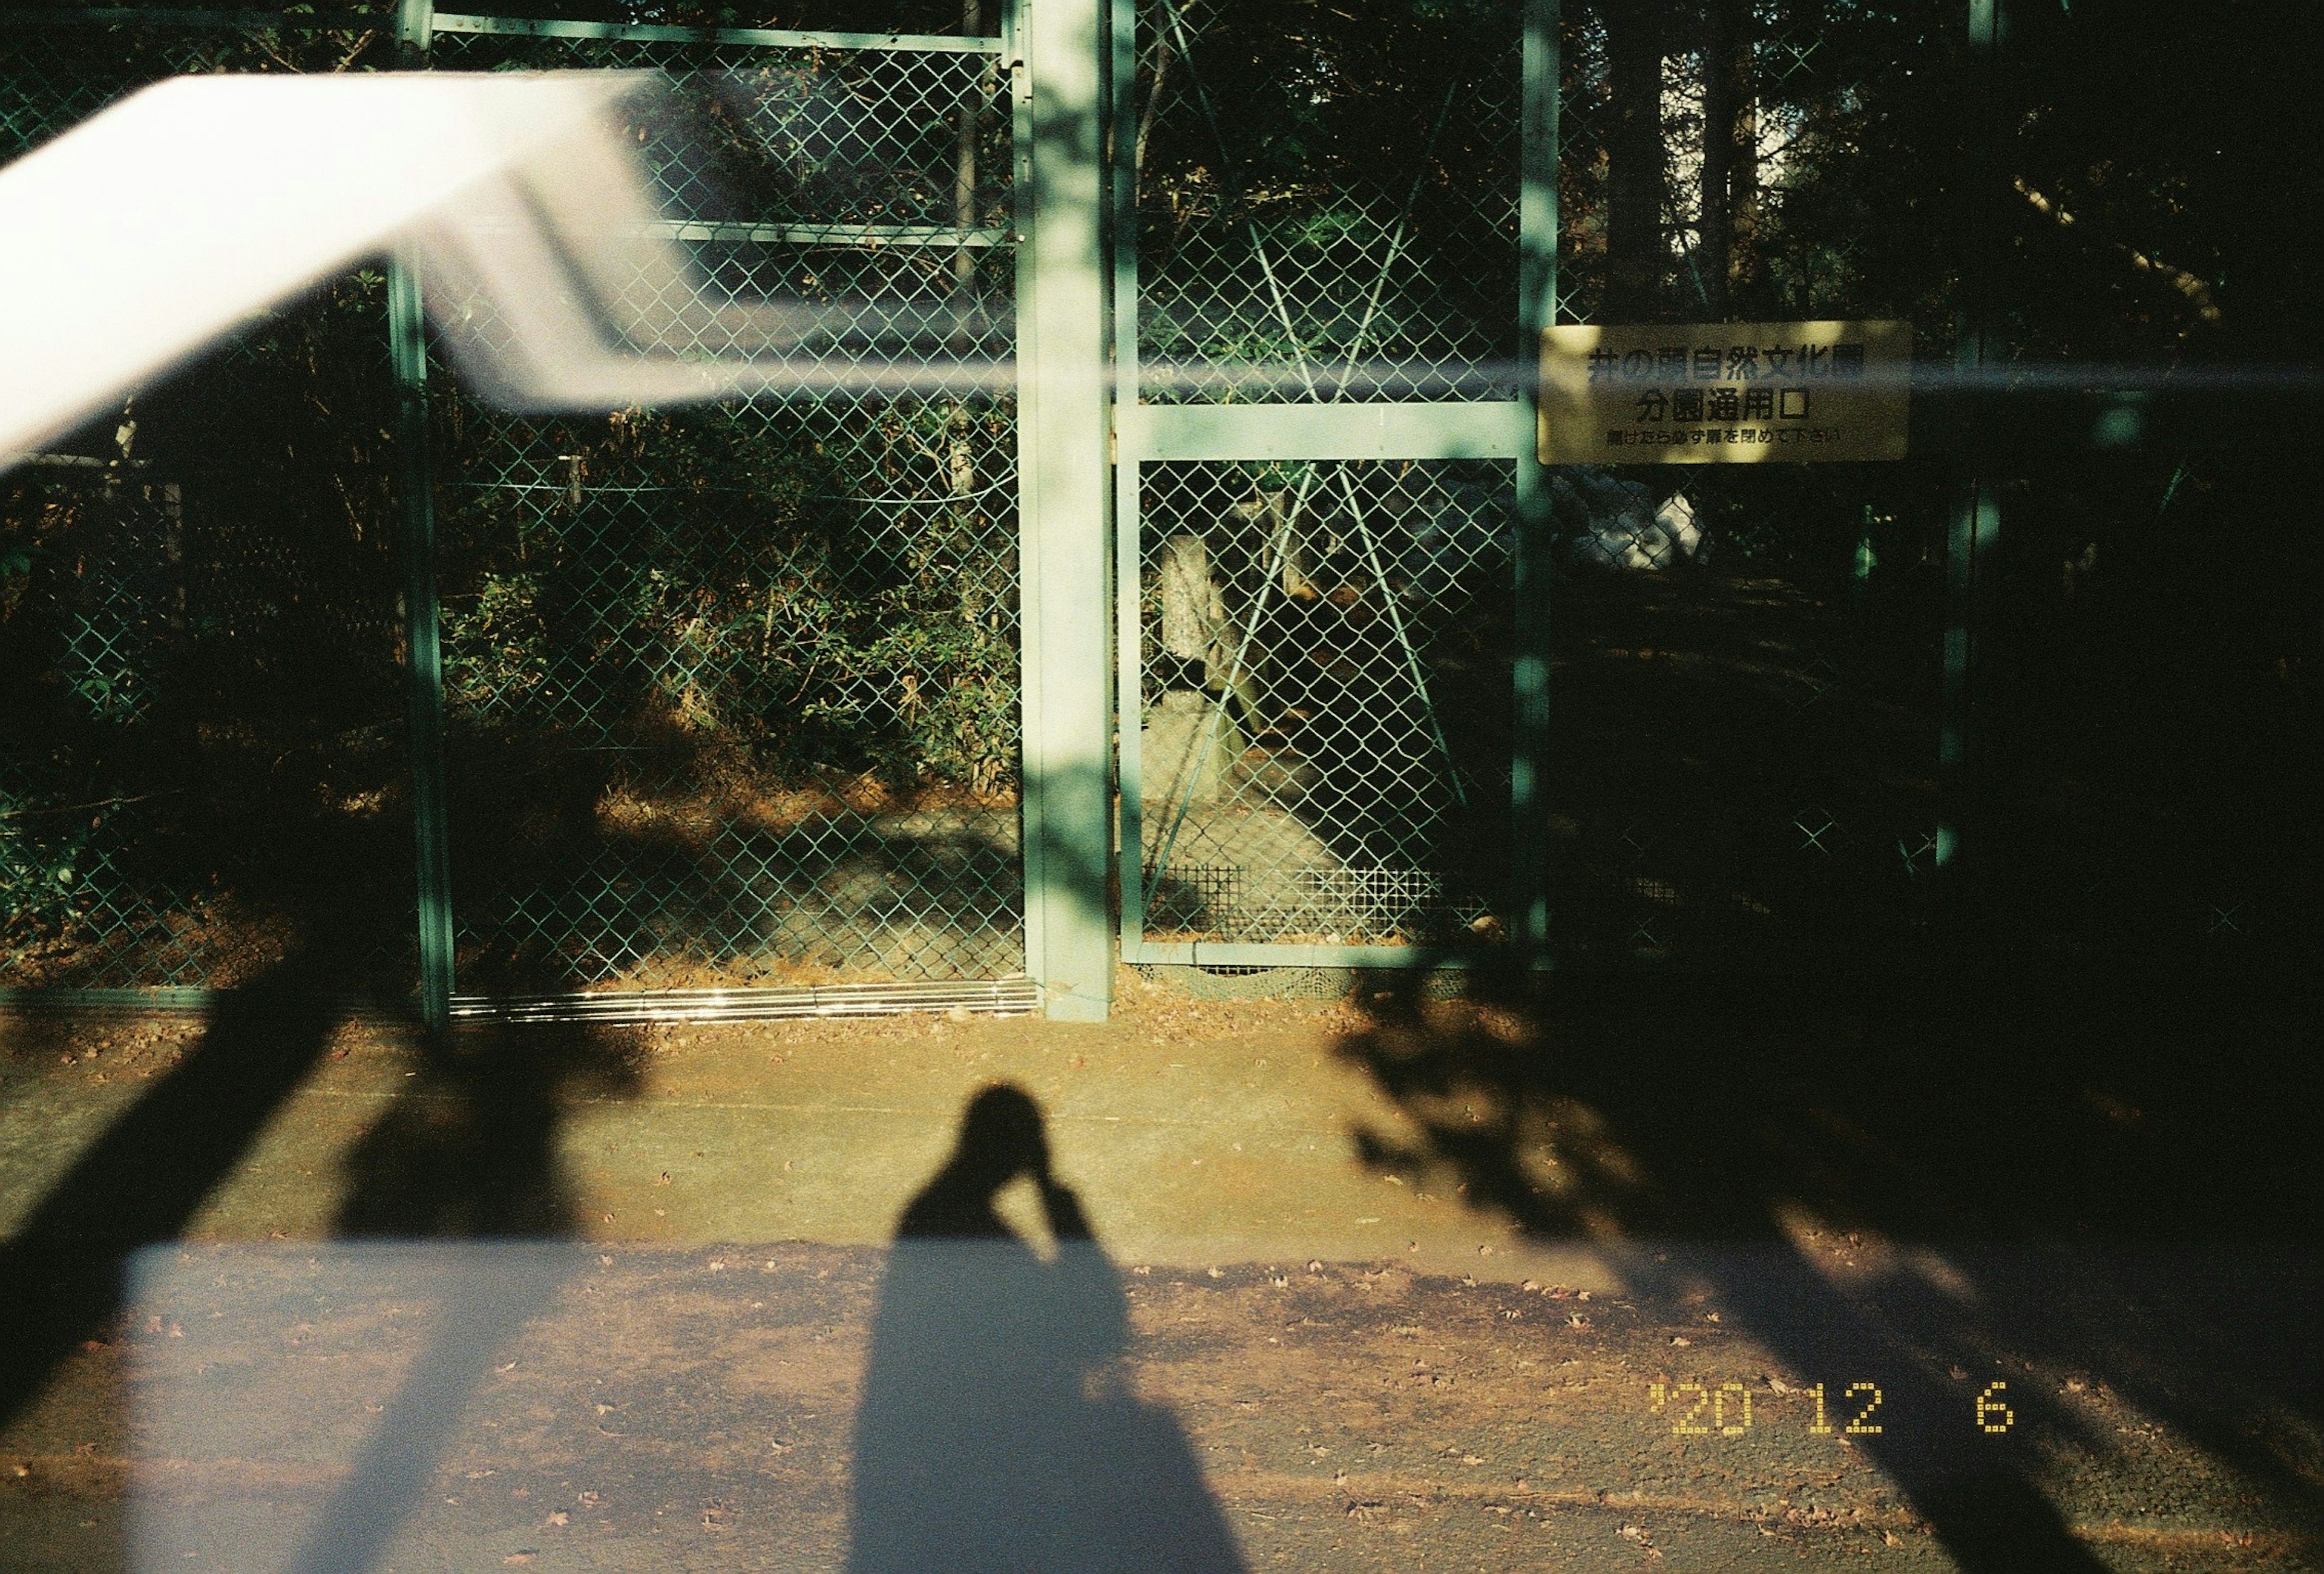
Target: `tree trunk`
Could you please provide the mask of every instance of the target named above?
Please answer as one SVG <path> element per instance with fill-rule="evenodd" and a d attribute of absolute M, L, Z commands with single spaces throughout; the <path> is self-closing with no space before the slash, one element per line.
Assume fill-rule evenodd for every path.
<path fill-rule="evenodd" d="M 1667 184 L 1667 154 L 1662 129 L 1662 64 L 1665 51 L 1664 0 L 1610 0 L 1607 10 L 1613 122 L 1609 138 L 1608 319 L 1616 321 L 1651 314 L 1659 305 L 1669 260 L 1662 226 L 1662 212 Z"/>
<path fill-rule="evenodd" d="M 1740 51 L 1748 46 L 1741 41 L 1738 0 L 1705 0 L 1702 42 L 1703 111 L 1700 201 L 1700 240 L 1697 260 L 1709 317 L 1720 321 L 1730 316 L 1730 282 L 1734 239 L 1731 202 L 1734 174 L 1739 162 L 1736 136 L 1739 99 Z"/>
<path fill-rule="evenodd" d="M 1748 26 L 1749 12 L 1738 3 L 1738 25 L 1730 35 L 1729 55 L 1730 162 L 1727 183 L 1726 219 L 1729 237 L 1728 299 L 1741 304 L 1741 315 L 1751 315 L 1754 284 L 1758 273 L 1757 227 L 1760 181 L 1760 135 L 1756 93 L 1754 39 Z"/>

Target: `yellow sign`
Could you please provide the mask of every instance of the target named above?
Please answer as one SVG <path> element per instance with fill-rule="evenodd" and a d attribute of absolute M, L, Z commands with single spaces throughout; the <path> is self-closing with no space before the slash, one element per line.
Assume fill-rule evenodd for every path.
<path fill-rule="evenodd" d="M 1543 336 L 1537 447 L 1544 465 L 1851 462 L 1897 460 L 1907 453 L 1911 328 L 1901 321 L 1551 327 Z"/>

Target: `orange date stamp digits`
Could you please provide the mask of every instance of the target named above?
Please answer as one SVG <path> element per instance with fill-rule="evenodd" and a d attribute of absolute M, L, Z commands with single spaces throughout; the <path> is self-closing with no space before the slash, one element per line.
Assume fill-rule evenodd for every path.
<path fill-rule="evenodd" d="M 1702 1383 L 1683 1383 L 1669 1388 L 1658 1382 L 1650 1385 L 1650 1403 L 1655 1412 L 1662 1413 L 1671 1404 L 1683 1402 L 1689 1394 L 1695 1395 L 1694 1403 L 1684 1410 L 1672 1428 L 1673 1435 L 1709 1435 L 1740 1436 L 1750 1429 L 1752 1419 L 1751 1399 L 1747 1387 L 1739 1382 L 1722 1383 L 1715 1390 Z M 1709 1421 L 1702 1419 L 1707 1409 Z M 1730 1395 L 1736 1403 L 1730 1407 Z"/>
<path fill-rule="evenodd" d="M 1692 1381 L 1675 1384 L 1652 1383 L 1648 1391 L 1651 1412 L 1671 1418 L 1671 1435 L 1740 1437 L 1753 1426 L 1752 1396 L 1745 1384 L 1732 1381 L 1717 1384 Z M 1846 1418 L 1836 1427 L 1828 1408 L 1827 1385 L 1821 1382 L 1801 1391 L 1812 1401 L 1813 1415 L 1807 1431 L 1811 1435 L 1882 1436 L 1885 1423 L 1875 1419 L 1886 1399 L 1880 1386 L 1872 1381 L 1856 1381 L 1844 1385 L 1834 1407 Z M 2006 1381 L 1988 1383 L 1975 1399 L 1971 1416 L 1978 1431 L 1991 1436 L 2008 1432 L 2016 1418 L 2006 1398 Z"/>

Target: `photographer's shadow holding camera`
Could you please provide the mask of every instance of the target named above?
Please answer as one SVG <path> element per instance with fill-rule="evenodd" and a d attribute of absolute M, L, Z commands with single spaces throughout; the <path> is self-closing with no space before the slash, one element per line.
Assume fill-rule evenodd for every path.
<path fill-rule="evenodd" d="M 1123 1293 L 1074 1196 L 1052 1173 L 1042 1112 L 1019 1088 L 990 1087 L 970 1102 L 953 1155 L 904 1211 L 880 1299 L 855 1443 L 849 1569 L 856 1574 L 947 1571 L 1241 1570 L 1241 1558 L 1175 1420 L 1130 1393 L 1124 1367 L 1129 1329 Z M 1004 1221 L 996 1205 L 1000 1193 L 1021 1177 L 1037 1187 L 1056 1247 L 1048 1261 Z"/>

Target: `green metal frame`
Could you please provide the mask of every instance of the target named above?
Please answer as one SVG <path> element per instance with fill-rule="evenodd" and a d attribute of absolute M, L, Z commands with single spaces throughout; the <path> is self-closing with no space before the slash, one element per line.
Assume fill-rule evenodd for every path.
<path fill-rule="evenodd" d="M 1935 835 L 1934 860 L 1939 892 L 1958 943 L 1974 928 L 1969 910 L 1976 861 L 1983 854 L 1978 762 L 1977 627 L 1979 578 L 1989 570 L 2000 538 L 2002 519 L 1998 488 L 1973 465 L 1954 482 L 1947 535 L 1943 681 L 1939 761 L 1941 816 Z M 1962 303 L 1957 325 L 1954 369 L 1970 385 L 1996 367 L 1997 313 L 1989 297 L 1994 230 L 1985 206 L 1997 176 L 1994 73 L 2006 34 L 2005 0 L 1968 0 L 1967 35 L 1974 68 L 1971 145 L 1977 152 L 1964 249 L 1972 264 L 1964 271 Z M 1981 391 L 1974 394 L 1966 446 L 1972 457 L 1989 451 L 1991 439 Z"/>
<path fill-rule="evenodd" d="M 1047 0 L 1012 11 L 1010 65 L 1019 127 L 1019 425 L 1022 491 L 1023 813 L 1028 964 L 1054 1020 L 1103 1020 L 1111 1002 L 1114 960 L 1108 909 L 1110 704 L 1106 679 L 1109 392 L 1104 373 L 1108 303 L 1104 258 L 1103 135 L 1109 18 L 1103 0 Z"/>
<path fill-rule="evenodd" d="M 1022 825 L 1026 963 L 1053 1018 L 1102 1019 L 1111 1005 L 1115 962 L 1374 968 L 1461 965 L 1427 946 L 1158 942 L 1146 938 L 1141 796 L 1140 485 L 1145 466 L 1170 462 L 1489 459 L 1513 463 L 1516 475 L 1511 868 L 1505 907 L 1513 959 L 1546 967 L 1550 924 L 1542 789 L 1551 747 L 1548 649 L 1552 569 L 1547 475 L 1534 456 L 1535 399 L 1383 403 L 1158 404 L 1140 402 L 1139 217 L 1130 147 L 1137 133 L 1138 0 L 1008 0 L 999 38 L 537 21 L 437 12 L 431 0 L 400 0 L 393 22 L 406 64 L 423 66 L 438 35 L 461 34 L 756 47 L 909 51 L 994 55 L 1011 77 L 1018 203 L 1014 231 L 881 230 L 881 241 L 963 247 L 1015 244 L 1018 275 Z M 424 336 L 417 280 L 396 265 L 389 280 L 390 354 L 399 391 L 397 479 L 401 494 L 422 1020 L 438 1029 L 454 1017 L 453 915 L 444 759 L 445 704 Z M 1957 483 L 1949 538 L 1941 775 L 1945 808 L 1934 855 L 1950 889 L 1977 850 L 1977 588 L 2000 538 L 1999 490 L 1971 465 Z M 1523 17 L 1517 344 L 1521 355 L 1556 314 L 1562 0 L 1526 0 Z M 0 13 L 7 22 L 313 30 L 381 24 L 377 14 L 112 9 Z M 1987 370 L 1997 318 L 1991 302 L 1972 292 L 1959 324 L 1956 371 Z M 819 244 L 838 233 L 832 226 L 675 226 L 679 235 Z M 1967 0 L 1968 41 L 1987 78 L 2006 38 L 2003 0 Z M 212 999 L 207 990 L 71 991 L 93 1005 L 196 1006 Z M 1972 106 L 1986 147 L 1994 143 L 1989 82 Z M 1971 253 L 1990 244 L 1990 223 L 1972 213 Z M 0 990 L 2 1006 L 51 992 Z"/>
<path fill-rule="evenodd" d="M 1134 964 L 1388 969 L 1470 966 L 1470 958 L 1430 946 L 1151 940 L 1147 937 L 1143 831 L 1140 486 L 1143 465 L 1171 461 L 1499 460 L 1517 462 L 1520 519 L 1517 548 L 1519 805 L 1531 805 L 1531 769 L 1546 736 L 1545 498 L 1534 461 L 1535 400 L 1280 403 L 1162 404 L 1139 401 L 1138 217 L 1130 159 L 1117 158 L 1113 173 L 1114 419 L 1114 600 L 1120 830 L 1116 848 L 1121 960 Z M 1551 301 L 1555 239 L 1556 0 L 1529 0 L 1524 56 L 1519 343 L 1535 343 Z M 1134 146 L 1135 0 L 1113 0 L 1113 146 Z M 1520 852 L 1513 897 L 1528 938 L 1547 925 L 1541 857 Z"/>
<path fill-rule="evenodd" d="M 1025 26 L 1022 0 L 1006 0 L 1000 37 L 744 28 L 709 29 L 520 19 L 438 12 L 432 0 L 399 0 L 391 20 L 375 13 L 187 12 L 117 8 L 0 13 L 0 20 L 42 26 L 177 25 L 206 33 L 392 26 L 400 66 L 423 69 L 438 40 L 455 35 L 999 57 L 1010 71 L 1023 212 L 1013 230 L 897 226 L 671 224 L 672 238 L 816 245 L 873 236 L 883 244 L 1018 248 L 1028 341 L 1038 332 L 1052 361 L 1092 366 L 1102 350 L 1090 304 L 1103 295 L 1094 260 L 1102 207 L 1095 137 L 1103 75 L 1093 33 L 1102 28 L 1103 0 L 1045 9 L 1037 26 Z M 1028 962 L 1053 1017 L 1102 1017 L 1111 996 L 1112 953 L 1105 884 L 1107 691 L 1102 674 L 1090 675 L 1089 650 L 1103 648 L 1104 537 L 1089 527 L 1103 505 L 1104 389 L 1090 375 L 1075 389 L 1035 375 L 1035 356 L 1020 354 L 1023 455 L 1047 461 L 1019 468 L 1023 557 L 1024 842 Z M 445 632 L 438 582 L 438 533 L 429 422 L 425 323 L 417 276 L 396 262 L 388 266 L 388 359 L 398 396 L 394 455 L 417 900 L 420 1017 L 432 1032 L 489 1004 L 457 993 L 446 764 Z M 0 990 L 0 1008 L 209 1009 L 217 989 Z M 866 986 L 872 994 L 905 1002 L 988 987 L 1016 1001 L 1019 982 Z M 762 994 L 777 1014 L 795 1014 L 798 989 L 712 991 L 720 1013 L 750 1015 L 745 997 Z M 1035 96 L 1036 69 L 1047 69 L 1057 89 Z M 1055 155 L 1033 158 L 1036 133 L 1055 143 Z"/>
<path fill-rule="evenodd" d="M 1550 749 L 1550 652 L 1551 526 L 1548 485 L 1534 439 L 1537 398 L 1521 406 L 1526 428 L 1517 453 L 1517 545 L 1512 574 L 1515 622 L 1511 808 L 1513 884 L 1510 895 L 1511 941 L 1526 968 L 1547 968 L 1550 915 L 1545 816 L 1539 800 Z M 1560 0 L 1528 0 L 1524 18 L 1519 259 L 1518 345 L 1530 347 L 1554 319 L 1557 294 L 1558 139 L 1562 24 Z"/>

